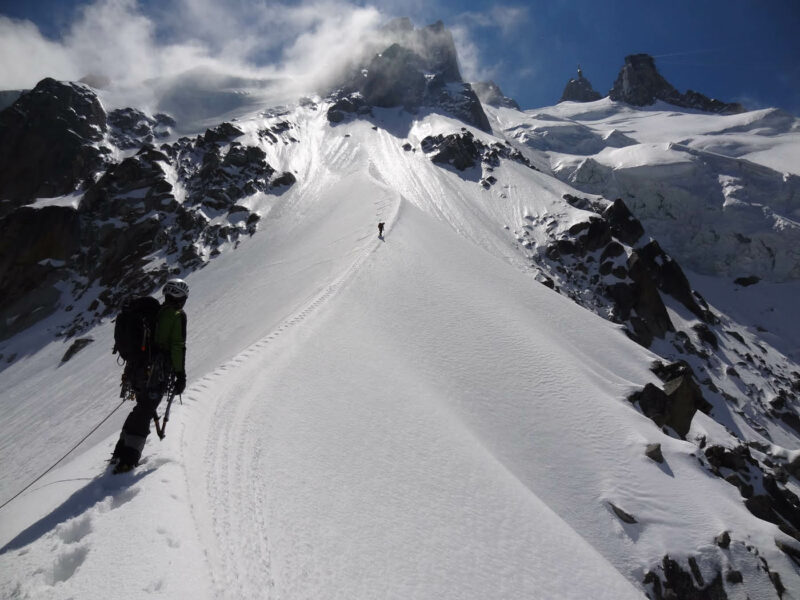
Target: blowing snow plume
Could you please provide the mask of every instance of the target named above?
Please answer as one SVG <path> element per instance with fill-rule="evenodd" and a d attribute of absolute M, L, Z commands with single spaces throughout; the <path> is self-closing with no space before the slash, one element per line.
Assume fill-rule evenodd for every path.
<path fill-rule="evenodd" d="M 202 117 L 205 112 L 199 103 L 204 91 L 217 115 L 219 109 L 248 103 L 256 98 L 275 102 L 329 86 L 360 53 L 384 19 L 376 9 L 339 2 L 318 2 L 293 5 L 239 2 L 233 11 L 208 0 L 175 0 L 160 8 L 144 8 L 132 0 L 99 0 L 76 9 L 73 20 L 55 40 L 47 37 L 31 22 L 0 17 L 0 55 L 15 58 L 5 64 L 0 75 L 0 89 L 29 89 L 46 76 L 61 80 L 83 80 L 104 90 L 104 101 L 112 107 L 127 103 L 158 110 L 185 108 L 190 119 Z M 195 98 L 185 104 L 188 92 Z"/>

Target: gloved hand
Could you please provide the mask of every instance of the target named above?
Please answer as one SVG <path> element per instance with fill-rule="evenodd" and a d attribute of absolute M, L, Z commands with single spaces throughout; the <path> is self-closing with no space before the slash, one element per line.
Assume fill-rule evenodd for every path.
<path fill-rule="evenodd" d="M 174 394 L 179 395 L 185 390 L 186 384 L 186 375 L 183 371 L 175 374 L 174 389 L 173 387 Z"/>

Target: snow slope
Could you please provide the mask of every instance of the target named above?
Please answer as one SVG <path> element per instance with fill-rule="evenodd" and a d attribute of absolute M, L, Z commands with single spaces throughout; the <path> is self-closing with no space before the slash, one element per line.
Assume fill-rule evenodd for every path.
<path fill-rule="evenodd" d="M 800 588 L 798 572 L 773 541 L 787 536 L 747 512 L 736 489 L 697 466 L 696 445 L 666 435 L 624 400 L 629 393 L 656 378 L 648 369 L 655 356 L 629 340 L 620 329 L 537 283 L 507 226 L 529 217 L 556 216 L 565 230 L 580 216 L 560 199 L 570 185 L 511 161 L 495 170 L 499 183 L 489 191 L 476 184 L 481 172 L 461 174 L 435 165 L 417 148 L 423 136 L 460 129 L 460 123 L 433 114 L 419 119 L 387 110 L 368 120 L 329 126 L 322 110 L 303 108 L 293 112 L 299 145 L 263 147 L 270 163 L 297 173 L 298 185 L 264 206 L 258 234 L 190 275 L 188 389 L 173 410 L 166 440 L 149 439 L 143 464 L 129 475 L 111 476 L 103 469 L 128 406 L 120 410 L 65 462 L 0 511 L 0 596 L 16 598 L 639 598 L 643 576 L 667 553 L 676 558 L 695 556 L 707 582 L 715 577 L 714 563 L 745 574 L 731 598 L 775 598 L 775 589 L 747 547 L 757 547 L 794 598 Z M 65 345 L 55 341 L 0 372 L 0 499 L 5 500 L 41 473 L 114 408 L 119 371 L 110 353 L 112 324 L 105 323 L 91 332 L 96 341 L 60 367 Z M 724 427 L 698 413 L 692 430 L 725 439 Z M 237 122 L 250 144 L 265 116 Z M 644 456 L 644 447 L 659 442 L 667 462 L 659 466 Z M 725 552 L 712 542 L 725 529 L 735 540 Z M 637 523 L 622 523 L 611 504 L 635 516 Z M 387 221 L 385 241 L 375 237 L 377 221 Z M 46 335 L 46 321 L 30 336 Z M 406 140 L 418 150 L 403 151 Z"/>
<path fill-rule="evenodd" d="M 523 112 L 503 108 L 489 109 L 496 131 L 501 131 L 532 153 L 532 159 L 544 169 L 583 192 L 613 198 L 620 197 L 667 250 L 689 268 L 702 274 L 719 275 L 731 278 L 753 276 L 777 282 L 798 280 L 800 271 L 800 120 L 776 108 L 731 115 L 711 115 L 659 103 L 643 109 L 618 104 L 606 99 L 588 103 L 563 102 L 556 106 Z"/>

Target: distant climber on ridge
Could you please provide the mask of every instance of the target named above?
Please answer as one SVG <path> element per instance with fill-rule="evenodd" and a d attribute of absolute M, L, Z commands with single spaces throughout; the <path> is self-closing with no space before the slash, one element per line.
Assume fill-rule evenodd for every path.
<path fill-rule="evenodd" d="M 174 395 L 183 393 L 186 384 L 185 361 L 187 318 L 183 308 L 188 297 L 189 288 L 185 281 L 178 279 L 170 279 L 163 288 L 164 302 L 160 306 L 156 299 L 149 297 L 139 298 L 130 303 L 117 318 L 115 329 L 115 349 L 126 362 L 123 378 L 123 396 L 128 385 L 135 396 L 136 404 L 123 425 L 121 433 L 112 455 L 111 463 L 115 465 L 114 473 L 124 473 L 134 468 L 140 459 L 150 428 L 150 420 L 157 416 L 156 410 L 165 393 L 169 391 Z M 133 343 L 133 348 L 128 347 L 130 337 L 138 338 Z"/>
<path fill-rule="evenodd" d="M 379 222 L 378 225 L 378 230 L 379 234 L 378 237 L 382 239 L 383 239 L 384 223 L 385 222 Z"/>

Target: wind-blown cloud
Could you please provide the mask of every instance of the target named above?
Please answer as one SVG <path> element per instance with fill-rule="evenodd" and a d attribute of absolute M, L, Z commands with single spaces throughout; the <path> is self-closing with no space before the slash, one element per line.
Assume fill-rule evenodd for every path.
<path fill-rule="evenodd" d="M 498 5 L 487 6 L 486 10 L 479 12 L 471 11 L 463 12 L 454 16 L 451 28 L 458 52 L 462 74 L 467 81 L 480 81 L 495 80 L 501 72 L 509 70 L 509 65 L 500 64 L 486 65 L 483 60 L 481 51 L 474 41 L 480 37 L 474 33 L 477 29 L 496 29 L 504 36 L 512 36 L 517 34 L 529 21 L 528 7 L 504 5 Z"/>
<path fill-rule="evenodd" d="M 523 6 L 494 5 L 486 8 L 487 10 L 479 12 L 469 11 L 462 13 L 456 17 L 457 22 L 465 26 L 476 27 L 485 27 L 498 28 L 505 34 L 509 34 L 521 27 L 528 21 L 528 8 Z"/>
<path fill-rule="evenodd" d="M 45 39 L 34 24 L 28 21 L 19 21 L 0 16 L 0 89 L 15 89 L 28 88 L 44 75 L 51 74 L 68 79 L 75 78 L 77 74 L 76 67 L 71 57 L 65 54 L 62 44 Z"/>
<path fill-rule="evenodd" d="M 107 77 L 117 86 L 134 85 L 144 80 L 173 75 L 200 66 L 235 75 L 270 77 L 300 76 L 317 78 L 330 73 L 350 56 L 366 34 L 378 27 L 385 18 L 373 7 L 363 7 L 337 0 L 322 0 L 298 4 L 267 3 L 256 0 L 222 3 L 206 0 L 174 0 L 147 13 L 133 0 L 98 0 L 78 11 L 77 18 L 57 40 L 46 39 L 32 22 L 0 17 L 0 89 L 29 88 L 46 75 L 61 79 L 77 79 L 90 73 Z"/>
<path fill-rule="evenodd" d="M 348 0 L 233 0 L 222 3 L 217 0 L 169 0 L 141 5 L 135 0 L 95 0 L 76 11 L 74 19 L 56 39 L 47 39 L 32 22 L 0 17 L 0 89 L 27 89 L 46 76 L 62 80 L 78 80 L 91 74 L 93 82 L 110 82 L 103 98 L 107 106 L 132 105 L 151 110 L 177 110 L 190 93 L 195 103 L 202 90 L 221 91 L 220 102 L 233 103 L 240 82 L 250 82 L 277 103 L 329 88 L 362 53 L 381 51 L 382 40 L 381 26 L 396 16 L 416 16 L 396 12 L 413 9 L 398 0 L 379 0 L 381 8 Z M 451 18 L 448 24 L 454 36 L 464 77 L 472 81 L 490 79 L 496 71 L 481 64 L 479 49 L 473 41 L 473 33 L 479 28 L 493 27 L 504 31 L 521 23 L 524 9 L 494 7 L 485 13 L 465 13 Z M 426 14 L 436 13 L 435 4 L 418 2 Z M 266 81 L 280 82 L 270 87 Z"/>

